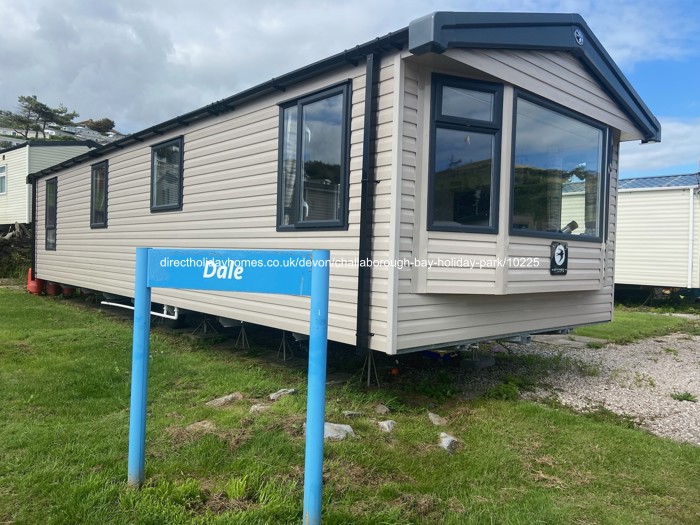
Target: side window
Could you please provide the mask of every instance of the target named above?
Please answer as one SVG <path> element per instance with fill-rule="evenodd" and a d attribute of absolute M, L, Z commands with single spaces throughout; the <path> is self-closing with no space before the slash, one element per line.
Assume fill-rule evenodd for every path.
<path fill-rule="evenodd" d="M 46 181 L 45 186 L 45 250 L 56 250 L 56 237 L 57 215 L 57 178 L 53 178 Z"/>
<path fill-rule="evenodd" d="M 153 146 L 152 151 L 151 180 L 151 212 L 159 211 L 182 210 L 183 172 L 183 138 L 179 137 Z"/>
<path fill-rule="evenodd" d="M 108 160 L 100 163 L 93 165 L 91 169 L 91 207 L 90 224 L 91 228 L 107 228 L 107 210 L 108 188 Z"/>
<path fill-rule="evenodd" d="M 7 191 L 6 165 L 0 165 L 0 194 L 5 194 Z"/>
<path fill-rule="evenodd" d="M 432 78 L 432 89 L 430 159 L 428 210 L 428 230 L 496 233 L 498 229 L 498 183 L 500 160 L 500 139 L 502 116 L 502 86 L 495 84 L 435 74 Z"/>
<path fill-rule="evenodd" d="M 349 133 L 349 109 L 350 83 L 342 85 L 281 105 L 278 199 L 278 226 L 280 230 L 300 228 L 347 228 Z"/>
<path fill-rule="evenodd" d="M 607 129 L 601 124 L 529 95 L 519 94 L 516 100 L 514 131 L 513 194 L 512 201 L 511 234 L 599 241 L 603 238 L 605 196 Z"/>

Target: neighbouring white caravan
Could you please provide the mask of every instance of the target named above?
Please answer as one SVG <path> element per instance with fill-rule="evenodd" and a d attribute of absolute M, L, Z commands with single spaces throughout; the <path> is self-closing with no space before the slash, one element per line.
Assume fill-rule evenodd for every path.
<path fill-rule="evenodd" d="M 27 183 L 27 175 L 39 171 L 76 156 L 98 146 L 94 141 L 28 141 L 0 151 L 0 225 L 8 225 L 16 223 L 27 224 L 32 223 L 32 186 Z"/>
<path fill-rule="evenodd" d="M 694 174 L 650 177 L 619 180 L 618 201 L 618 242 L 616 258 L 615 283 L 622 284 L 669 288 L 700 288 L 700 173 Z"/>
<path fill-rule="evenodd" d="M 35 274 L 42 279 L 132 297 L 135 250 L 137 246 L 236 249 L 329 249 L 336 263 L 331 272 L 329 339 L 392 354 L 607 321 L 612 317 L 617 205 L 617 166 L 620 141 L 660 141 L 660 125 L 579 15 L 437 12 L 414 21 L 407 27 L 29 176 L 36 189 Z M 154 302 L 302 333 L 309 329 L 307 298 L 154 289 Z M 580 182 L 583 191 L 577 210 L 562 202 L 567 185 Z"/>

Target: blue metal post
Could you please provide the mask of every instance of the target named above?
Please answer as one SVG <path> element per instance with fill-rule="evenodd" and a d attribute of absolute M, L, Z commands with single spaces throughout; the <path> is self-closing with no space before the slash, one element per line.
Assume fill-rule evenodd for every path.
<path fill-rule="evenodd" d="M 144 482 L 146 422 L 146 408 L 148 373 L 149 345 L 150 315 L 151 289 L 147 286 L 148 268 L 148 248 L 137 248 L 136 255 L 134 316 L 133 335 L 131 396 L 128 462 L 128 485 L 138 486 Z"/>
<path fill-rule="evenodd" d="M 311 297 L 307 411 L 303 517 L 305 525 L 319 525 L 321 521 L 322 497 L 322 479 L 324 436 L 327 347 L 329 290 L 330 256 L 329 250 L 314 250 L 312 254 Z"/>

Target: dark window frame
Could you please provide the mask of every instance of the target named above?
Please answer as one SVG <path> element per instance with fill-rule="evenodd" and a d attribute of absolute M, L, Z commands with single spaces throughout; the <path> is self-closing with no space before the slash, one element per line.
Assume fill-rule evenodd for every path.
<path fill-rule="evenodd" d="M 602 123 L 566 107 L 522 89 L 514 89 L 513 102 L 511 152 L 510 199 L 508 225 L 509 236 L 515 236 L 596 243 L 601 243 L 607 241 L 608 218 L 607 209 L 609 205 L 610 191 L 610 171 L 609 167 L 612 144 L 611 131 L 609 127 Z M 518 99 L 524 100 L 578 121 L 602 131 L 601 152 L 600 164 L 602 172 L 600 178 L 598 201 L 598 218 L 599 234 L 595 236 L 584 236 L 571 233 L 560 233 L 517 229 L 513 229 L 513 219 L 515 211 L 515 164 Z"/>
<path fill-rule="evenodd" d="M 184 137 L 183 135 L 155 144 L 151 146 L 151 189 L 150 212 L 156 212 L 179 211 L 183 210 L 184 171 Z M 175 204 L 162 205 L 156 206 L 156 171 L 155 167 L 156 153 L 158 149 L 173 145 L 174 144 L 179 144 L 179 153 L 178 186 L 177 195 L 178 199 Z"/>
<path fill-rule="evenodd" d="M 493 234 L 498 233 L 499 223 L 500 176 L 504 86 L 501 84 L 466 78 L 440 74 L 433 74 L 431 80 L 431 111 L 428 166 L 427 231 L 446 231 Z M 452 225 L 434 221 L 435 172 L 436 137 L 438 128 L 472 132 L 493 135 L 493 146 L 490 210 L 490 226 Z M 442 114 L 442 86 L 491 93 L 494 97 L 493 115 L 491 121 L 487 121 L 457 117 Z"/>
<path fill-rule="evenodd" d="M 278 146 L 277 219 L 276 224 L 277 231 L 340 230 L 348 230 L 350 162 L 350 133 L 352 84 L 350 80 L 346 80 L 339 83 L 306 94 L 301 97 L 279 103 Z M 301 158 L 302 141 L 298 139 L 304 135 L 300 131 L 302 123 L 301 112 L 304 106 L 339 94 L 343 95 L 343 108 L 341 138 L 340 197 L 339 220 L 299 220 L 287 225 L 283 224 L 284 220 L 284 211 L 283 178 L 285 136 L 284 113 L 286 109 L 297 107 L 297 132 L 296 159 Z M 295 187 L 301 183 L 300 175 L 303 163 L 297 162 L 296 167 Z M 301 191 L 295 190 L 298 199 L 302 200 Z M 302 210 L 300 201 L 296 208 Z"/>
<path fill-rule="evenodd" d="M 57 177 L 54 177 L 45 181 L 45 250 L 50 251 L 55 251 L 56 249 L 57 214 L 58 192 Z M 54 202 L 52 207 L 53 213 L 52 215 L 49 211 L 49 185 L 53 185 Z M 49 232 L 53 231 L 53 242 L 49 242 Z"/>
<path fill-rule="evenodd" d="M 7 184 L 8 180 L 7 173 L 7 165 L 5 164 L 0 165 L 4 168 L 2 175 L 0 175 L 0 178 L 4 178 L 4 190 L 0 191 L 0 195 L 6 195 L 8 192 Z"/>
<path fill-rule="evenodd" d="M 109 169 L 108 160 L 107 160 L 91 165 L 91 180 L 90 215 L 90 225 L 91 229 L 107 228 L 108 200 L 108 189 Z M 97 221 L 95 218 L 95 214 L 96 210 L 94 209 L 96 185 L 95 181 L 96 177 L 96 170 L 104 166 L 104 217 L 103 221 Z"/>

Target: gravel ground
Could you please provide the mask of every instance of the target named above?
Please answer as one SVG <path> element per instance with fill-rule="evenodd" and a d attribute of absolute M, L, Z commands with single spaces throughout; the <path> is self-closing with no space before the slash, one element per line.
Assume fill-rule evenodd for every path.
<path fill-rule="evenodd" d="M 508 352 L 513 355 L 533 354 L 545 357 L 563 357 L 572 359 L 577 365 L 553 371 L 539 382 L 540 386 L 533 392 L 527 392 L 523 396 L 536 399 L 553 397 L 565 405 L 581 411 L 605 408 L 615 413 L 633 418 L 639 425 L 655 434 L 700 446 L 700 336 L 673 334 L 626 345 L 609 344 L 601 348 L 573 348 L 535 342 L 528 346 L 508 345 Z M 686 392 L 694 395 L 698 402 L 676 400 L 671 395 Z"/>

